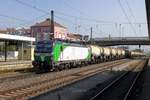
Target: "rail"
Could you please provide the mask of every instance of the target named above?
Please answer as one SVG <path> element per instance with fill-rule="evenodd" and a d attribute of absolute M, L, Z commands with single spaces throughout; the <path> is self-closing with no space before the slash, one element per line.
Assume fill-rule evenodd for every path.
<path fill-rule="evenodd" d="M 105 70 L 114 66 L 116 66 L 126 62 L 126 60 L 122 61 L 117 61 L 119 62 L 115 61 L 110 63 L 111 62 L 104 64 L 103 64 L 94 68 L 91 67 L 87 68 L 85 66 L 84 70 L 82 70 L 69 74 L 64 75 L 50 79 L 42 79 L 42 78 L 41 76 L 41 80 L 36 81 L 30 84 L 14 88 L 2 91 L 1 89 L 0 94 L 0 98 L 5 99 L 26 99 L 30 97 L 32 97 L 38 95 L 42 93 L 45 93 L 47 91 L 53 90 L 58 88 L 72 83 L 83 79 L 94 75 L 101 72 L 105 71 Z M 102 65 L 104 66 L 106 67 L 102 67 Z"/>
<path fill-rule="evenodd" d="M 134 65 L 135 66 L 131 69 L 136 70 L 139 68 L 140 68 L 140 70 L 137 71 L 136 74 L 131 71 L 127 71 L 123 73 L 122 74 L 122 75 L 118 77 L 113 81 L 97 93 L 97 94 L 90 98 L 90 100 L 99 100 L 97 99 L 105 100 L 109 100 L 113 99 L 120 100 L 127 100 L 129 93 L 130 95 L 130 91 L 131 91 L 133 86 L 135 85 L 136 81 L 139 77 L 141 73 L 141 69 L 142 67 L 143 69 L 145 62 L 146 64 L 146 61 L 142 61 L 138 63 Z"/>

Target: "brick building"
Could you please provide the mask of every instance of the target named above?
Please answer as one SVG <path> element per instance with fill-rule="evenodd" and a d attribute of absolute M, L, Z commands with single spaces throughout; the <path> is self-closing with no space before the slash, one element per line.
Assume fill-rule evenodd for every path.
<path fill-rule="evenodd" d="M 36 25 L 31 26 L 31 33 L 32 37 L 36 37 L 36 39 L 38 34 L 50 33 L 51 31 L 51 20 L 50 19 L 46 19 L 45 21 L 38 23 L 34 24 Z M 65 34 L 69 33 L 68 32 L 67 28 L 62 25 L 58 24 L 60 23 L 54 22 L 54 37 L 57 38 L 58 37 L 59 38 L 64 37 L 65 39 Z"/>

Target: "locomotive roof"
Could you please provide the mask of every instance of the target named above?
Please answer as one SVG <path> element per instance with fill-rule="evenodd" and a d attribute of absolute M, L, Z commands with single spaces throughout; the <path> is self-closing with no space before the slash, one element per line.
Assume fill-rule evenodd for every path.
<path fill-rule="evenodd" d="M 52 43 L 55 42 L 53 43 L 57 42 L 66 44 L 70 44 L 76 46 L 85 46 L 86 48 L 86 44 L 82 42 L 78 42 L 74 41 L 62 40 L 57 39 L 53 40 L 49 40 L 39 41 L 36 43 L 40 43 L 43 44 L 41 43 L 47 44 Z"/>
<path fill-rule="evenodd" d="M 66 44 L 70 44 L 76 46 L 82 46 L 86 47 L 86 44 L 82 42 L 76 42 L 72 41 L 60 40 L 56 40 L 53 42 L 57 42 Z"/>

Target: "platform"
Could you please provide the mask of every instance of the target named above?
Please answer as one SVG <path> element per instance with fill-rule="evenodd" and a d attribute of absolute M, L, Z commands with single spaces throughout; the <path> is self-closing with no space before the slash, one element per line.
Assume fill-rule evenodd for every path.
<path fill-rule="evenodd" d="M 146 69 L 145 70 L 144 79 L 144 83 L 142 87 L 143 87 L 142 92 L 141 99 L 139 100 L 150 100 L 150 94 L 149 96 L 150 92 L 150 58 L 148 64 L 148 65 Z"/>
<path fill-rule="evenodd" d="M 32 61 L 10 61 L 6 62 L 0 62 L 0 72 L 11 71 L 19 70 L 24 69 L 32 68 Z"/>

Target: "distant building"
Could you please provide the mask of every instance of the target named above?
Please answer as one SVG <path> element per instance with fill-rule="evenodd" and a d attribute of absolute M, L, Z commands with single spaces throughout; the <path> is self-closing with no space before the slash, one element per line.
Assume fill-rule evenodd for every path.
<path fill-rule="evenodd" d="M 29 29 L 22 28 L 18 29 L 12 28 L 9 28 L 5 29 L 0 29 L 0 33 L 9 34 L 16 35 L 27 36 L 31 36 L 31 30 Z"/>
<path fill-rule="evenodd" d="M 0 33 L 10 34 L 15 35 L 19 35 L 26 36 L 35 37 L 37 41 L 40 40 L 46 40 L 51 38 L 60 39 L 66 40 L 77 41 L 84 41 L 82 40 L 86 41 L 88 40 L 88 36 L 84 36 L 80 34 L 73 33 L 69 33 L 67 27 L 64 26 L 56 22 L 54 22 L 54 33 L 51 33 L 51 20 L 49 19 L 47 19 L 41 22 L 37 23 L 29 28 L 9 28 L 1 30 L 0 28 Z"/>
<path fill-rule="evenodd" d="M 67 40 L 77 41 L 81 41 L 82 39 L 82 35 L 73 33 L 69 33 L 68 35 L 67 33 Z"/>
<path fill-rule="evenodd" d="M 140 49 L 136 49 L 131 51 L 138 52 L 144 52 L 144 50 Z"/>
<path fill-rule="evenodd" d="M 21 29 L 17 29 L 17 33 L 24 36 L 28 36 L 31 37 L 31 29 L 29 28 L 19 28 Z"/>
<path fill-rule="evenodd" d="M 129 50 L 129 47 L 127 46 L 120 46 L 116 47 L 118 48 L 126 50 Z"/>
<path fill-rule="evenodd" d="M 6 30 L 2 29 L 0 29 L 0 33 L 2 33 L 6 34 Z"/>
<path fill-rule="evenodd" d="M 50 33 L 51 31 L 51 20 L 50 19 L 46 19 L 45 21 L 38 23 L 34 24 L 36 25 L 31 26 L 31 33 L 32 35 L 30 36 L 35 37 L 37 38 L 38 35 L 46 33 Z M 56 22 L 54 22 L 54 38 L 66 38 L 66 33 L 67 35 L 68 31 L 66 27 Z"/>
<path fill-rule="evenodd" d="M 83 35 L 74 33 L 71 33 L 67 34 L 67 40 L 76 41 L 88 41 L 89 40 L 89 36 L 87 35 Z"/>
<path fill-rule="evenodd" d="M 5 29 L 0 29 L 0 33 L 9 34 L 11 34 L 16 33 L 16 29 L 14 28 L 9 28 Z"/>
<path fill-rule="evenodd" d="M 89 35 L 84 35 L 82 39 L 84 41 L 89 41 Z"/>

